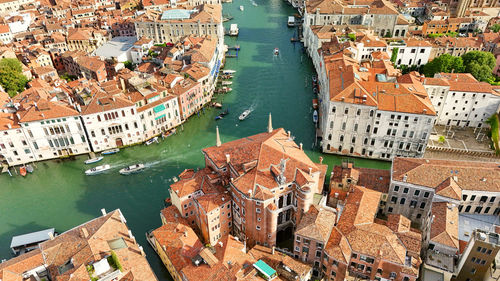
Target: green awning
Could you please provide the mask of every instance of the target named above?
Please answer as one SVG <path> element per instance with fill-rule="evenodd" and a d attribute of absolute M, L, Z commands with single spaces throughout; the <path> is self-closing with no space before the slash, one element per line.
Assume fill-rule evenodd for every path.
<path fill-rule="evenodd" d="M 157 113 L 162 111 L 165 110 L 165 106 L 162 104 L 159 105 L 153 108 L 154 112 Z"/>
<path fill-rule="evenodd" d="M 157 120 L 161 118 L 167 116 L 164 114 L 162 115 L 161 115 L 155 118 L 155 120 Z"/>
<path fill-rule="evenodd" d="M 253 266 L 261 273 L 266 276 L 269 281 L 275 277 L 276 277 L 277 273 L 276 271 L 263 261 L 262 260 L 258 260 Z"/>

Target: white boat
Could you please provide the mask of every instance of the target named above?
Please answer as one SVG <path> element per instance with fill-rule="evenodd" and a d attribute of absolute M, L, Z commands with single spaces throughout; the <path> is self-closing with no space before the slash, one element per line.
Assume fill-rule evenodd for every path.
<path fill-rule="evenodd" d="M 242 121 L 248 117 L 248 116 L 251 112 L 250 110 L 246 110 L 239 116 L 239 120 Z"/>
<path fill-rule="evenodd" d="M 221 83 L 223 86 L 232 85 L 233 82 L 229 81 L 224 81 Z"/>
<path fill-rule="evenodd" d="M 158 142 L 158 137 L 153 137 L 155 138 L 152 138 L 145 142 L 145 145 L 150 145 L 156 142 L 157 144 Z"/>
<path fill-rule="evenodd" d="M 288 17 L 288 21 L 287 23 L 288 27 L 294 27 L 295 25 L 295 18 L 294 16 L 290 16 Z"/>
<path fill-rule="evenodd" d="M 87 160 L 86 159 L 84 163 L 87 164 L 92 164 L 100 161 L 104 158 L 101 156 L 100 157 L 94 158 L 92 158 Z"/>
<path fill-rule="evenodd" d="M 313 115 L 313 122 L 316 123 L 318 122 L 318 114 L 317 110 L 314 110 Z"/>
<path fill-rule="evenodd" d="M 223 72 L 221 72 L 225 75 L 231 75 L 235 73 L 237 71 L 233 70 L 223 70 Z"/>
<path fill-rule="evenodd" d="M 101 153 L 103 155 L 109 155 L 114 154 L 120 151 L 120 149 L 119 148 L 116 148 L 112 149 L 106 150 Z"/>
<path fill-rule="evenodd" d="M 279 55 L 279 49 L 277 48 L 275 48 L 273 52 L 273 53 L 275 56 Z"/>
<path fill-rule="evenodd" d="M 237 24 L 231 24 L 230 26 L 229 35 L 232 36 L 237 36 L 239 33 L 239 29 Z"/>
<path fill-rule="evenodd" d="M 99 174 L 105 171 L 110 169 L 112 167 L 108 164 L 106 164 L 104 165 L 98 166 L 85 171 L 85 174 L 88 175 L 94 175 Z"/>
<path fill-rule="evenodd" d="M 144 170 L 145 167 L 144 164 L 136 164 L 127 167 L 120 170 L 119 173 L 123 175 L 128 175 L 134 173 L 140 172 L 140 171 Z"/>
<path fill-rule="evenodd" d="M 240 6 L 239 9 L 242 11 L 244 11 L 244 6 Z"/>

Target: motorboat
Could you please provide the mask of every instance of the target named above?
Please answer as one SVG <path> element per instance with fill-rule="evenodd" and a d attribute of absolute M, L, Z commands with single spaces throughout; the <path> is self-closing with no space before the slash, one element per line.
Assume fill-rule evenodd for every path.
<path fill-rule="evenodd" d="M 294 27 L 295 25 L 295 18 L 294 16 L 290 16 L 288 17 L 288 21 L 287 23 L 288 27 Z"/>
<path fill-rule="evenodd" d="M 100 161 L 104 158 L 101 156 L 100 155 L 99 157 L 88 159 L 83 162 L 86 164 L 92 164 Z"/>
<path fill-rule="evenodd" d="M 279 49 L 277 48 L 275 48 L 273 52 L 273 53 L 275 56 L 279 55 Z"/>
<path fill-rule="evenodd" d="M 99 166 L 86 170 L 85 173 L 87 175 L 94 175 L 102 173 L 105 171 L 110 169 L 112 167 L 108 164 L 106 164 L 104 165 Z"/>
<path fill-rule="evenodd" d="M 316 123 L 318 122 L 318 114 L 317 110 L 314 110 L 313 115 L 313 122 Z"/>
<path fill-rule="evenodd" d="M 27 173 L 26 166 L 22 166 L 21 168 L 20 166 L 20 174 L 21 176 L 25 177 Z"/>
<path fill-rule="evenodd" d="M 317 76 L 313 75 L 312 78 L 312 80 L 315 84 L 317 81 Z"/>
<path fill-rule="evenodd" d="M 224 70 L 221 72 L 225 75 L 232 75 L 232 74 L 236 73 L 236 70 Z"/>
<path fill-rule="evenodd" d="M 140 172 L 141 171 L 145 169 L 145 168 L 144 164 L 135 164 L 130 166 L 129 166 L 120 170 L 119 173 L 123 175 L 127 175 Z"/>
<path fill-rule="evenodd" d="M 251 111 L 247 109 L 248 110 L 246 110 L 239 116 L 239 120 L 241 121 L 245 120 L 248 116 L 249 114 L 250 116 Z"/>
<path fill-rule="evenodd" d="M 239 9 L 242 11 L 244 11 L 244 6 L 240 6 Z"/>
<path fill-rule="evenodd" d="M 231 24 L 230 26 L 229 35 L 232 36 L 238 36 L 239 32 L 239 29 L 237 24 Z"/>
<path fill-rule="evenodd" d="M 145 144 L 146 145 L 150 145 L 154 143 L 158 143 L 158 137 L 153 137 L 155 138 L 152 138 L 146 141 Z"/>
<path fill-rule="evenodd" d="M 224 86 L 231 85 L 234 83 L 230 81 L 222 81 L 221 84 Z"/>
<path fill-rule="evenodd" d="M 101 153 L 103 155 L 109 155 L 118 153 L 120 150 L 119 148 L 116 148 L 112 149 L 106 150 Z"/>
<path fill-rule="evenodd" d="M 213 102 L 212 105 L 217 108 L 222 108 L 222 104 L 221 103 Z"/>
<path fill-rule="evenodd" d="M 28 164 L 27 166 L 26 164 L 26 169 L 28 173 L 33 173 L 34 169 L 32 165 Z"/>

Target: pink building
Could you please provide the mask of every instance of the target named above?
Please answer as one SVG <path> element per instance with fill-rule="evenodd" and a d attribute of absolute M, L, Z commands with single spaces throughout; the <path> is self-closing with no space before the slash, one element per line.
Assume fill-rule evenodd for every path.
<path fill-rule="evenodd" d="M 173 95 L 177 96 L 179 102 L 181 114 L 181 119 L 185 120 L 189 117 L 194 114 L 202 107 L 203 103 L 203 96 L 204 94 L 202 90 L 201 83 L 196 82 L 190 79 L 183 79 L 175 84 L 171 89 Z"/>

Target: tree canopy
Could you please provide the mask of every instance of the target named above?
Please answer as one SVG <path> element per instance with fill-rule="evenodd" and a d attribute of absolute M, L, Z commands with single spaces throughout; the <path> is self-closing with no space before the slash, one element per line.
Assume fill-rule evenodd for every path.
<path fill-rule="evenodd" d="M 425 65 L 422 72 L 428 77 L 433 77 L 435 73 L 443 72 L 448 73 L 452 72 L 459 73 L 469 73 L 475 77 L 479 81 L 484 81 L 488 82 L 493 80 L 492 70 L 495 66 L 496 62 L 494 55 L 488 52 L 478 51 L 471 51 L 460 57 L 456 57 L 446 54 L 441 55 Z"/>
<path fill-rule="evenodd" d="M 500 31 L 500 24 L 495 24 L 491 26 L 490 29 L 491 31 L 495 32 L 495 33 Z"/>
<path fill-rule="evenodd" d="M 28 80 L 22 73 L 22 68 L 21 64 L 17 59 L 9 58 L 5 58 L 0 61 L 0 84 L 8 94 L 12 97 L 25 89 L 25 86 Z"/>
<path fill-rule="evenodd" d="M 443 72 L 447 73 L 452 72 L 461 72 L 464 70 L 463 61 L 461 57 L 455 57 L 448 54 L 443 54 L 425 65 L 423 71 L 426 77 L 433 77 L 435 73 Z"/>

